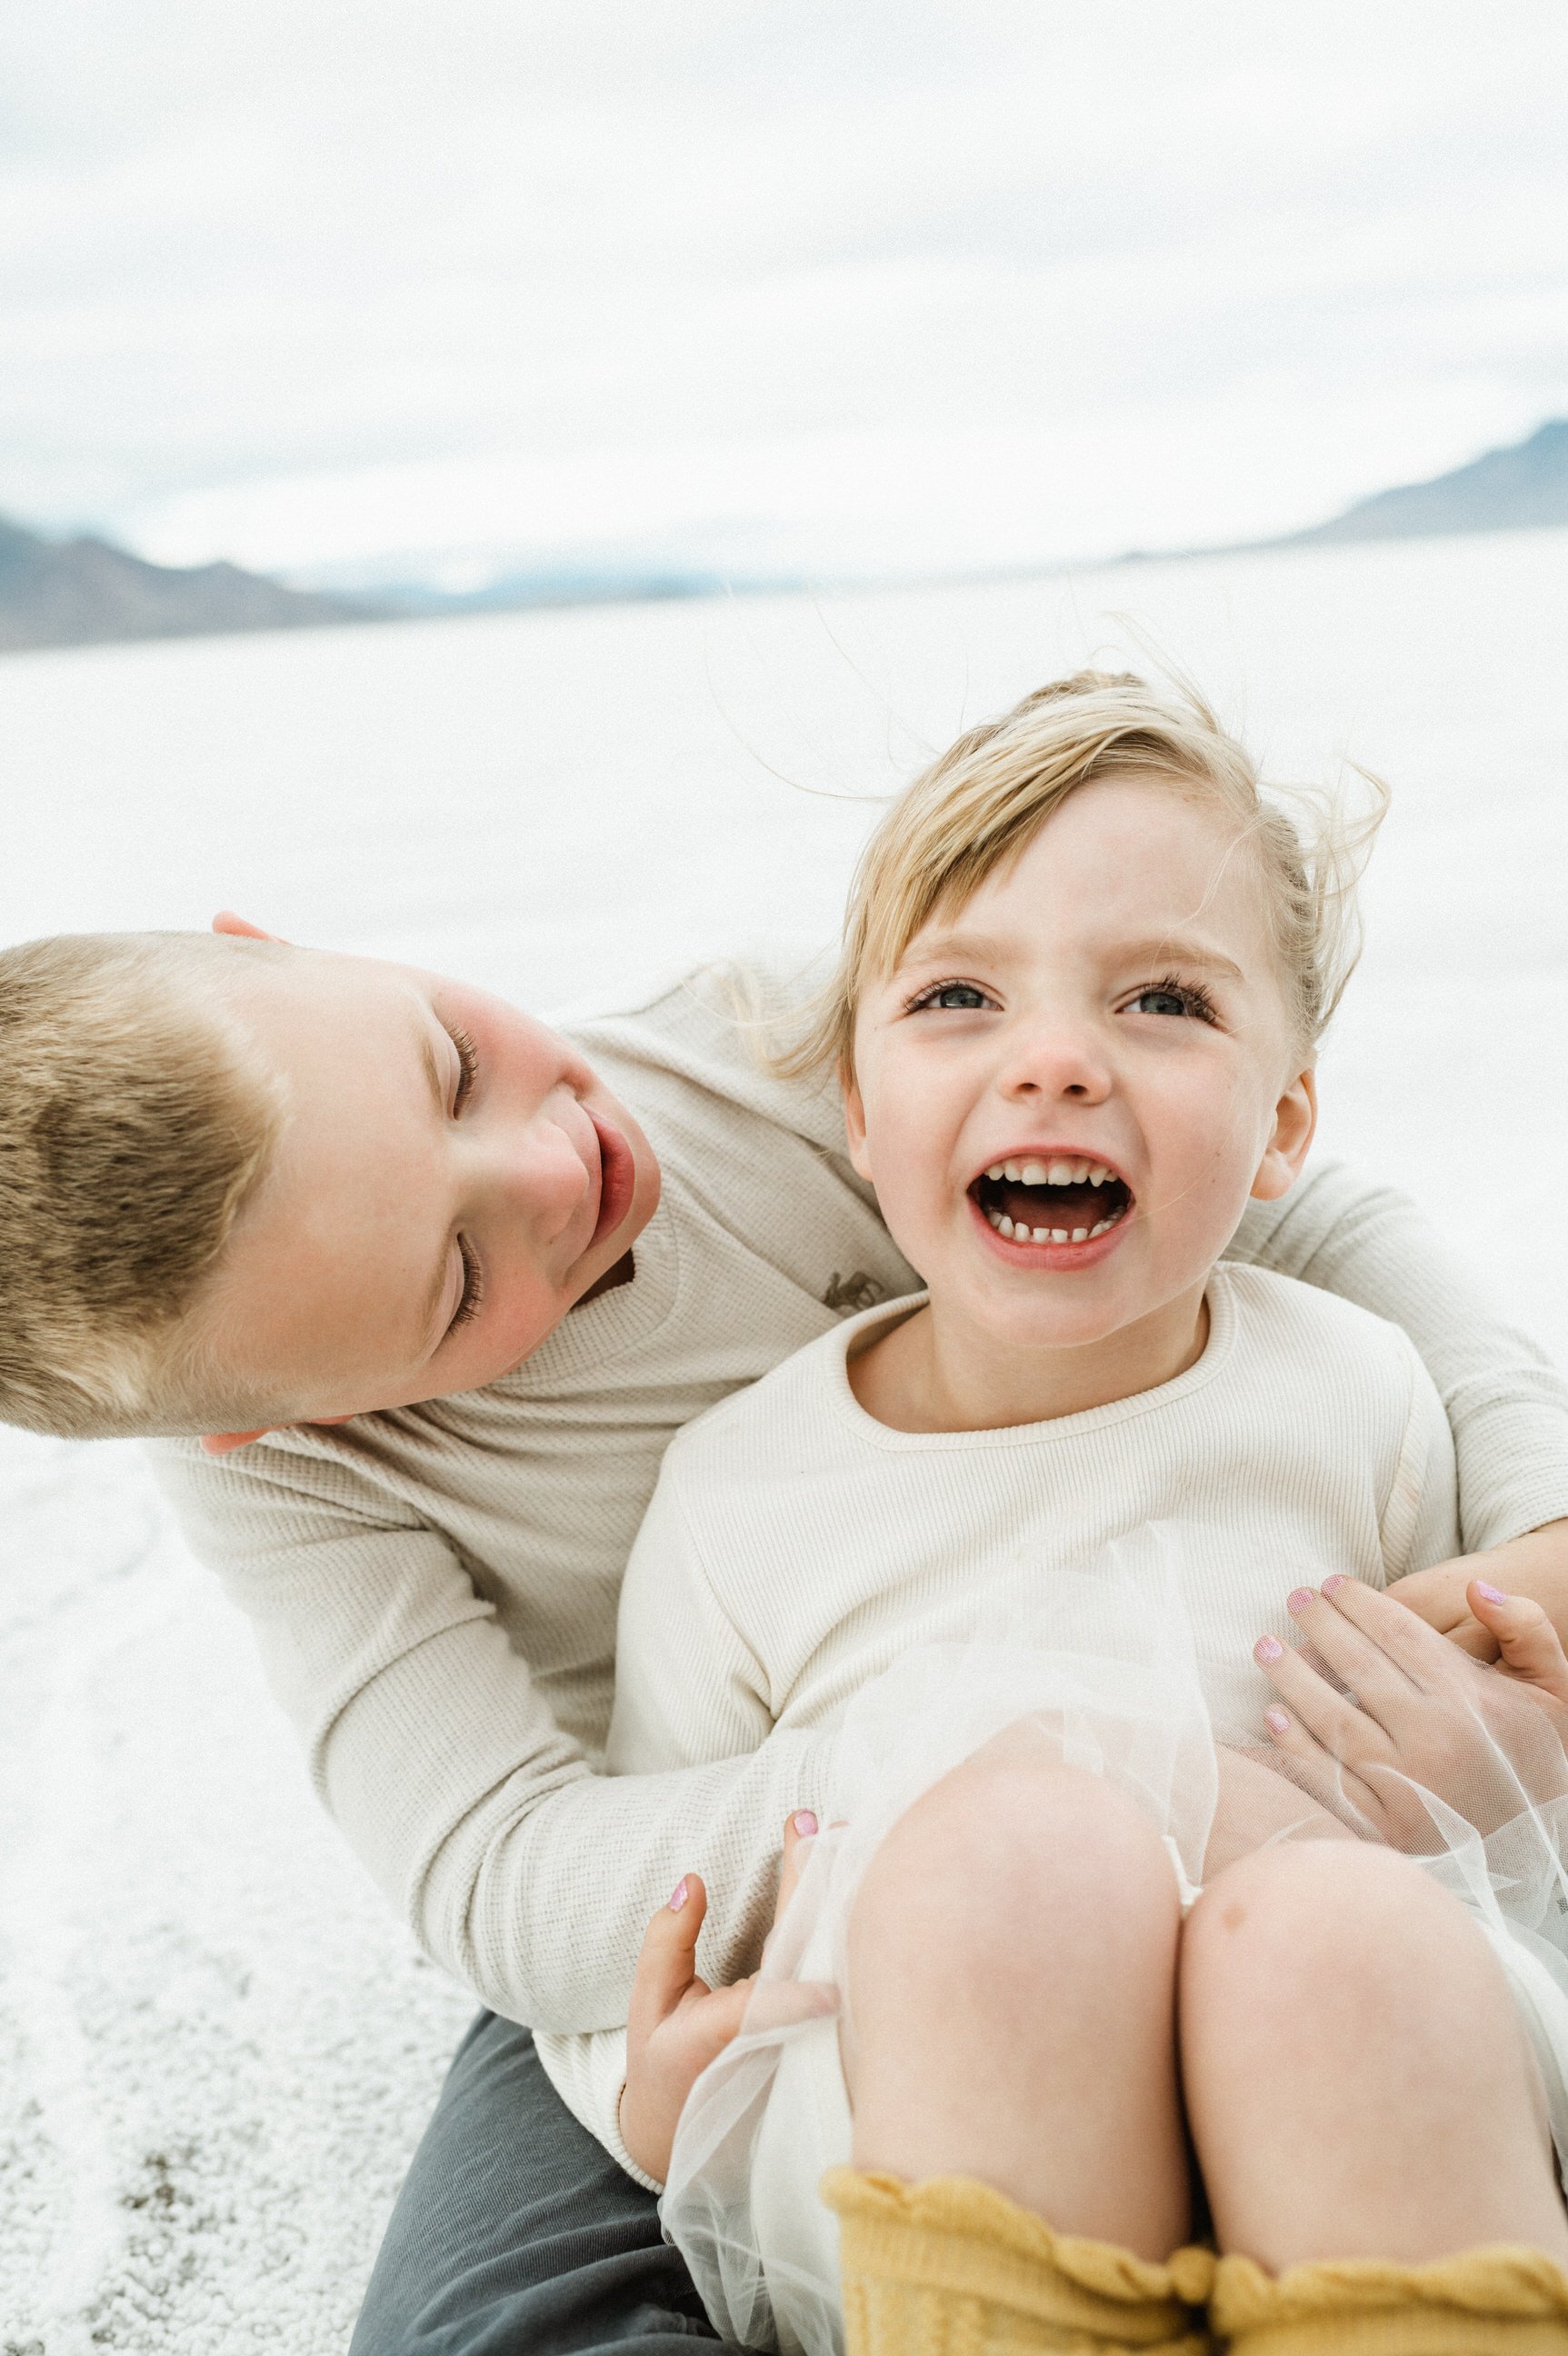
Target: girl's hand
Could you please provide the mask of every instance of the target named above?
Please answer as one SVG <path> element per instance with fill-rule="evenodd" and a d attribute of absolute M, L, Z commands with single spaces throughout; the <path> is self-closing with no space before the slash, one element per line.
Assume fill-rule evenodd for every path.
<path fill-rule="evenodd" d="M 706 1908 L 706 1891 L 699 1876 L 686 1875 L 648 1926 L 634 1980 L 628 2019 L 627 2079 L 620 2097 L 619 2124 L 625 2148 L 640 2169 L 661 2184 L 666 2179 L 677 2122 L 699 2074 L 736 2035 L 757 1981 L 755 1974 L 715 1991 L 695 1973 L 695 1951 Z M 781 1920 L 809 1856 L 817 1820 L 808 1810 L 793 1815 L 786 1827 L 775 1926 Z M 779 1981 L 769 2025 L 830 2014 L 837 2009 L 837 1990 L 819 1984 Z"/>
<path fill-rule="evenodd" d="M 1445 1804 L 1484 1835 L 1536 1804 L 1568 1795 L 1568 1659 L 1542 1608 L 1528 1599 L 1506 1597 L 1478 1580 L 1470 1582 L 1466 1607 L 1498 1648 L 1507 1676 L 1473 1659 L 1395 1601 L 1350 1578 L 1335 1577 L 1290 1597 L 1290 1608 L 1311 1647 L 1314 1662 L 1265 1636 L 1253 1651 L 1280 1699 L 1264 1720 L 1281 1768 L 1291 1780 L 1354 1827 L 1404 1849 L 1431 1850 L 1444 1845 L 1415 1785 Z"/>
<path fill-rule="evenodd" d="M 1498 1660 L 1498 1644 L 1489 1619 L 1476 1611 L 1470 1596 L 1478 1584 L 1481 1593 L 1536 1601 L 1560 1633 L 1568 1633 L 1568 1522 L 1558 1520 L 1478 1555 L 1455 1558 L 1401 1579 L 1390 1591 L 1395 1599 L 1462 1649 L 1485 1662 Z"/>

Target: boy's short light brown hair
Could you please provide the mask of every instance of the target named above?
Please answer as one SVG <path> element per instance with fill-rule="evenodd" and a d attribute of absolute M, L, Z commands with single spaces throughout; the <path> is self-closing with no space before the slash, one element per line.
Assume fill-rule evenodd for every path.
<path fill-rule="evenodd" d="M 1285 789 L 1263 787 L 1252 758 L 1192 688 L 1163 692 L 1134 674 L 1086 670 L 1043 686 L 1004 714 L 968 731 L 927 767 L 894 802 L 869 840 L 852 885 L 842 949 L 834 974 L 798 1036 L 768 1060 L 785 1077 L 852 1076 L 856 1013 L 865 985 L 893 973 L 910 944 L 934 916 L 961 909 L 986 880 L 1016 859 L 1067 796 L 1098 778 L 1146 777 L 1208 802 L 1232 817 L 1258 865 L 1277 964 L 1296 1047 L 1310 1055 L 1338 1001 L 1360 949 L 1354 894 L 1359 869 L 1387 806 L 1387 788 L 1362 771 L 1370 806 L 1361 819 L 1349 819 L 1333 798 L 1290 789 L 1305 822 L 1300 826 L 1277 797 Z"/>
<path fill-rule="evenodd" d="M 282 1120 L 281 1099 L 248 1065 L 244 1039 L 224 1011 L 220 963 L 238 953 L 279 954 L 271 945 L 180 934 L 59 936 L 0 951 L 0 1418 L 37 1430 L 81 1438 L 196 1429 L 198 1383 L 185 1323 L 247 1199 L 265 1173 Z"/>

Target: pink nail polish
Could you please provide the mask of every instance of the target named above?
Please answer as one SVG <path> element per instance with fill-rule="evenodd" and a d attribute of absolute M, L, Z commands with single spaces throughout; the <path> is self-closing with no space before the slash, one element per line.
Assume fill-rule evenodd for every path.
<path fill-rule="evenodd" d="M 686 1903 L 690 1893 L 687 1879 L 683 1877 L 676 1886 L 668 1902 L 670 1912 L 679 1912 Z"/>
<path fill-rule="evenodd" d="M 796 1814 L 793 1819 L 794 1831 L 802 1838 L 808 1838 L 815 1836 L 819 1829 L 818 1820 L 814 1813 L 809 1810 L 801 1810 Z"/>
<path fill-rule="evenodd" d="M 1294 1614 L 1298 1613 L 1315 1600 L 1314 1590 L 1307 1588 L 1298 1588 L 1291 1592 L 1286 1598 L 1287 1609 Z"/>
<path fill-rule="evenodd" d="M 1270 1663 L 1281 1657 L 1284 1648 L 1276 1638 L 1271 1635 L 1265 1635 L 1258 1641 L 1254 1647 L 1254 1657 L 1260 1662 Z"/>
<path fill-rule="evenodd" d="M 1334 1595 L 1346 1582 L 1346 1575 L 1337 1573 L 1331 1575 L 1322 1582 L 1322 1591 L 1325 1596 Z"/>
<path fill-rule="evenodd" d="M 1276 1734 L 1281 1734 L 1289 1730 L 1291 1720 L 1285 1712 L 1278 1708 L 1269 1708 L 1263 1712 L 1264 1722 L 1270 1730 Z"/>
<path fill-rule="evenodd" d="M 1506 1594 L 1486 1581 L 1477 1580 L 1475 1583 L 1479 1593 L 1485 1600 L 1495 1604 L 1506 1604 L 1509 1600 Z"/>

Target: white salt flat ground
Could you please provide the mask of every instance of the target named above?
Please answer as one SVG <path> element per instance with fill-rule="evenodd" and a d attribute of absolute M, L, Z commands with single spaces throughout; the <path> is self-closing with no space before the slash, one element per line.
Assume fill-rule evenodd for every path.
<path fill-rule="evenodd" d="M 1026 584 L 843 600 L 676 605 L 12 659 L 0 667 L 0 776 L 6 794 L 0 939 L 61 928 L 199 925 L 226 902 L 295 937 L 459 969 L 545 1006 L 597 995 L 688 952 L 829 938 L 868 805 L 962 724 L 1067 665 L 1126 648 L 1123 616 L 1196 675 L 1285 775 L 1323 776 L 1344 753 L 1388 775 L 1398 797 L 1367 894 L 1371 947 L 1325 1066 L 1327 1141 L 1410 1189 L 1558 1356 L 1568 1360 L 1568 1248 L 1563 1239 L 1568 1062 L 1568 720 L 1563 698 L 1568 534 L 1146 566 Z M 344 2348 L 381 2222 L 470 2005 L 422 1960 L 317 1810 L 237 1622 L 180 1547 L 131 1447 L 74 1448 L 0 1432 L 0 2356 L 327 2356 Z"/>

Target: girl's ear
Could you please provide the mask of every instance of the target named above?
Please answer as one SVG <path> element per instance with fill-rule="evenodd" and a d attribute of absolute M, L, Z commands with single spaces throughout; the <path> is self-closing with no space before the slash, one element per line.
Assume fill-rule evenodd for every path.
<path fill-rule="evenodd" d="M 1287 1193 L 1300 1173 L 1315 1132 L 1317 1115 L 1315 1070 L 1309 1067 L 1293 1078 L 1276 1105 L 1273 1132 L 1250 1191 L 1253 1198 L 1269 1201 L 1280 1199 Z"/>
<path fill-rule="evenodd" d="M 862 1178 L 872 1183 L 873 1176 L 867 1148 L 864 1105 L 853 1068 L 841 1066 L 839 1075 L 852 1166 Z"/>

